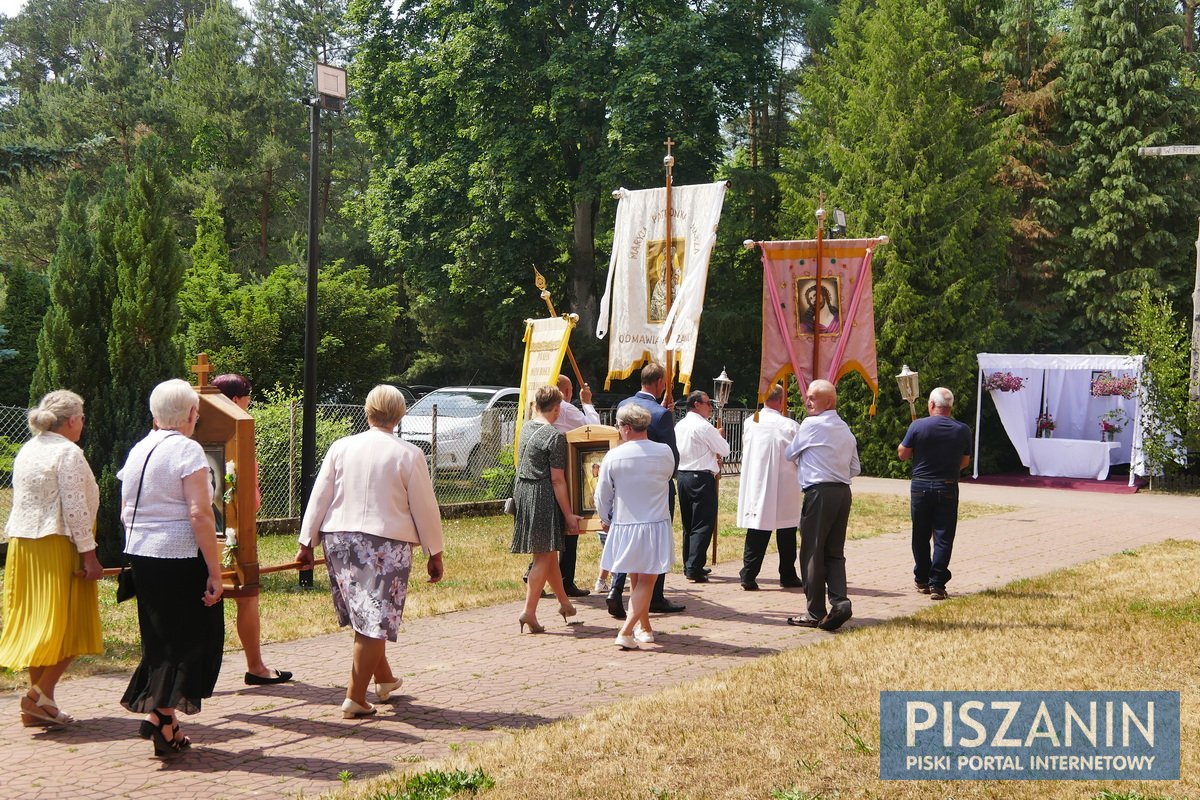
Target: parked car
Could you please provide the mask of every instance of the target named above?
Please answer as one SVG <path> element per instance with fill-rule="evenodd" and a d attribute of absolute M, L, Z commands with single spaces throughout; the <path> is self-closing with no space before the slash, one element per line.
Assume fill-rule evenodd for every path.
<path fill-rule="evenodd" d="M 519 394 L 518 387 L 473 386 L 469 387 L 443 387 L 430 392 L 417 400 L 402 419 L 398 432 L 401 438 L 421 447 L 431 461 L 434 448 L 433 408 L 437 407 L 436 439 L 437 469 L 478 475 L 482 470 L 495 463 L 501 448 L 511 447 L 514 439 L 516 406 Z"/>

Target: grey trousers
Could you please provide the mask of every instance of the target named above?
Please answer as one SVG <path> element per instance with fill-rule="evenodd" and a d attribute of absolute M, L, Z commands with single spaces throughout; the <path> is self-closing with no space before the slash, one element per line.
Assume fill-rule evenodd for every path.
<path fill-rule="evenodd" d="M 806 487 L 804 491 L 800 528 L 801 541 L 799 558 L 807 602 L 807 613 L 810 618 L 820 620 L 827 614 L 826 593 L 832 607 L 848 602 L 844 550 L 852 495 L 850 485 L 839 483 L 822 483 Z"/>

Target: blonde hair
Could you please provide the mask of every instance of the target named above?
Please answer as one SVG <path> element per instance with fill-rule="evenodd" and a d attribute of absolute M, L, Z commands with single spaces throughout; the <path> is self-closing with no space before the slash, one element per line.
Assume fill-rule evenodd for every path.
<path fill-rule="evenodd" d="M 159 383 L 152 391 L 149 398 L 149 405 L 152 416 L 160 428 L 170 429 L 186 423 L 191 410 L 199 407 L 199 396 L 188 382 L 181 379 L 172 379 Z"/>
<path fill-rule="evenodd" d="M 544 414 L 560 404 L 563 400 L 563 395 L 557 386 L 542 386 L 536 392 L 534 398 L 534 402 L 538 412 Z"/>
<path fill-rule="evenodd" d="M 71 418 L 82 414 L 84 401 L 81 396 L 69 390 L 55 390 L 42 397 L 37 406 L 29 411 L 27 417 L 27 423 L 30 430 L 35 436 L 54 429 L 64 423 Z"/>
<path fill-rule="evenodd" d="M 388 427 L 394 427 L 404 415 L 407 409 L 405 399 L 401 391 L 396 387 L 385 383 L 374 387 L 368 394 L 364 404 L 364 408 L 369 422 L 373 425 Z"/>

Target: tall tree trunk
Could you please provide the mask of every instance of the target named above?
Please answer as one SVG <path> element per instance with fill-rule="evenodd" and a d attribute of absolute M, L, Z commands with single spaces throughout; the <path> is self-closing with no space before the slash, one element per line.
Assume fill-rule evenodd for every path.
<path fill-rule="evenodd" d="M 598 300 L 594 287 L 595 268 L 596 264 L 594 243 L 595 231 L 595 221 L 598 205 L 596 196 L 576 197 L 573 206 L 573 238 L 570 251 L 570 269 L 566 288 L 572 311 L 580 316 L 577 328 L 585 336 L 591 336 L 595 330 L 598 313 Z"/>
<path fill-rule="evenodd" d="M 260 196 L 259 221 L 260 225 L 259 242 L 259 258 L 263 267 L 267 267 L 268 247 L 268 226 L 270 206 L 270 201 L 273 185 L 273 168 L 268 166 L 265 177 L 265 186 Z"/>
<path fill-rule="evenodd" d="M 1195 49 L 1196 9 L 1200 0 L 1183 0 L 1184 19 L 1183 26 L 1183 52 L 1192 53 Z"/>

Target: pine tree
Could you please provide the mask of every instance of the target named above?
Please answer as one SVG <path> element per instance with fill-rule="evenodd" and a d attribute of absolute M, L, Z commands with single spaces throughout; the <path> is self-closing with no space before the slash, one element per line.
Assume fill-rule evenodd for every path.
<path fill-rule="evenodd" d="M 5 303 L 0 315 L 0 324 L 7 328 L 6 346 L 16 351 L 15 357 L 5 362 L 0 374 L 0 405 L 24 405 L 29 396 L 29 388 L 32 376 L 37 364 L 37 339 L 49 301 L 47 283 L 45 277 L 15 265 L 8 273 L 8 287 Z"/>
<path fill-rule="evenodd" d="M 190 251 L 192 264 L 186 271 L 178 298 L 180 317 L 179 349 L 185 363 L 190 363 L 197 353 L 206 352 L 218 373 L 236 369 L 235 354 L 228 351 L 231 338 L 226 319 L 235 303 L 239 280 L 232 270 L 228 246 L 224 237 L 224 222 L 215 190 L 209 189 L 203 202 L 193 213 L 196 224 L 195 241 Z"/>
<path fill-rule="evenodd" d="M 1180 34 L 1173 4 L 1164 0 L 1131 3 L 1124 0 L 1082 0 L 1074 5 L 1071 29 L 1064 46 L 1061 91 L 1062 122 L 1058 135 L 1069 154 L 1054 170 L 1063 185 L 1053 198 L 1057 213 L 1053 219 L 1060 236 L 1054 260 L 1060 307 L 1072 312 L 1063 318 L 1068 346 L 1084 350 L 1112 350 L 1120 345 L 1123 313 L 1137 301 L 1143 285 L 1162 290 L 1177 303 L 1192 289 L 1192 228 L 1198 209 L 1196 184 L 1180 173 L 1190 168 L 1179 159 L 1139 158 L 1138 147 L 1190 141 L 1188 134 L 1196 132 L 1193 113 L 1198 97 L 1180 83 Z"/>
<path fill-rule="evenodd" d="M 182 374 L 182 364 L 174 338 L 179 320 L 177 297 L 183 280 L 183 262 L 173 224 L 168 214 L 172 182 L 160 153 L 160 141 L 149 135 L 137 145 L 125 195 L 125 210 L 114 226 L 112 241 L 113 271 L 116 277 L 111 323 L 108 334 L 108 361 L 112 377 L 113 443 L 111 463 L 121 465 L 130 446 L 145 433 L 150 421 L 147 399 L 152 388 L 159 382 Z"/>
<path fill-rule="evenodd" d="M 103 415 L 96 403 L 102 404 L 109 385 L 107 358 L 107 323 L 112 300 L 104 270 L 93 258 L 93 245 L 88 230 L 87 210 L 88 192 L 85 178 L 77 172 L 69 181 L 58 228 L 57 247 L 48 272 L 50 301 L 37 342 L 38 361 L 29 392 L 30 403 L 53 389 L 68 388 L 80 394 L 88 405 L 89 426 L 84 441 L 86 447 L 95 438 L 92 434 Z M 88 448 L 89 456 L 95 456 L 95 450 Z"/>
<path fill-rule="evenodd" d="M 892 243 L 879 249 L 873 266 L 879 376 L 884 380 L 908 363 L 921 372 L 925 386 L 950 386 L 961 408 L 974 401 L 975 353 L 1005 340 L 995 283 L 1004 266 L 1009 233 L 1007 221 L 1010 193 L 993 182 L 999 167 L 999 130 L 994 117 L 980 110 L 988 93 L 980 52 L 952 29 L 944 4 L 917 0 L 885 0 L 856 14 L 847 3 L 834 30 L 836 42 L 819 68 L 808 73 L 804 88 L 810 105 L 796 128 L 799 149 L 792 154 L 806 180 L 785 186 L 786 232 L 792 238 L 812 236 L 814 203 L 819 189 L 827 191 L 827 206 L 845 209 L 852 237 L 888 234 Z M 865 471 L 880 475 L 898 471 L 894 444 L 902 438 L 908 412 L 894 391 L 883 390 L 871 437 L 859 443 Z M 844 415 L 856 422 L 866 421 L 866 400 L 861 381 L 842 381 Z"/>

